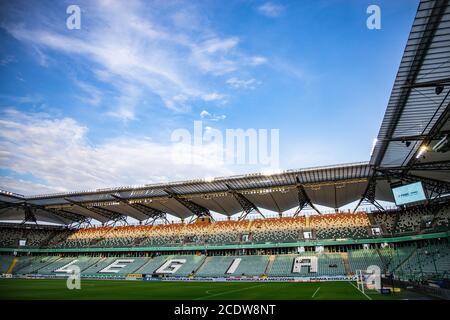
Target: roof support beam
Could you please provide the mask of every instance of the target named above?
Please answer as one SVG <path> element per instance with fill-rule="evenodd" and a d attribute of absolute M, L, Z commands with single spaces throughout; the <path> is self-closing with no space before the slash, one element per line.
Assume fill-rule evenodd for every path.
<path fill-rule="evenodd" d="M 126 220 L 126 216 L 124 216 L 116 212 L 97 206 L 87 206 L 79 202 L 67 198 L 63 198 L 67 201 L 84 209 L 99 215 L 112 221 L 112 225 L 114 225 L 119 222 L 121 222 L 125 224 L 127 224 Z M 108 225 L 108 223 L 105 224 Z"/>
<path fill-rule="evenodd" d="M 208 217 L 212 219 L 209 209 L 206 208 L 193 202 L 186 199 L 180 197 L 175 193 L 172 190 L 166 189 L 163 190 L 168 194 L 170 198 L 172 198 L 178 202 L 186 208 L 198 218 L 204 217 Z"/>
<path fill-rule="evenodd" d="M 376 179 L 374 175 L 369 181 L 367 186 L 362 196 L 357 205 L 353 211 L 353 213 L 355 213 L 363 201 L 367 201 L 374 206 L 380 211 L 385 211 L 385 209 L 380 205 L 376 199 Z"/>
<path fill-rule="evenodd" d="M 321 214 L 321 213 L 314 205 L 307 194 L 303 186 L 300 182 L 299 176 L 295 179 L 297 180 L 297 185 L 296 185 L 298 197 L 299 206 L 295 212 L 294 217 L 299 215 L 301 211 L 302 210 L 306 207 L 309 206 L 313 209 L 319 214 Z"/>
<path fill-rule="evenodd" d="M 225 184 L 228 189 L 228 192 L 234 197 L 241 207 L 243 211 L 242 212 L 241 217 L 240 215 L 239 220 L 242 220 L 246 218 L 249 213 L 255 212 L 262 216 L 264 219 L 264 216 L 260 211 L 256 205 L 255 205 L 247 198 L 242 194 L 233 189 L 227 184 Z"/>
<path fill-rule="evenodd" d="M 49 209 L 44 206 L 29 203 L 25 201 L 13 203 L 2 201 L 0 199 L 0 203 L 4 203 L 0 208 L 0 209 L 4 209 L 12 207 L 21 207 L 24 211 L 25 217 L 21 224 L 31 221 L 37 223 L 37 220 L 35 214 L 37 209 L 44 211 L 48 213 L 64 219 L 76 222 L 85 218 L 80 215 L 73 213 L 67 212 L 63 210 Z"/>
<path fill-rule="evenodd" d="M 147 216 L 148 218 L 145 223 L 145 224 L 149 224 L 153 225 L 156 221 L 156 220 L 161 219 L 167 222 L 168 222 L 167 215 L 167 213 L 162 211 L 145 205 L 137 202 L 135 203 L 130 203 L 130 201 L 121 197 L 117 195 L 111 194 L 112 197 L 116 199 L 120 202 L 134 209 Z"/>
<path fill-rule="evenodd" d="M 411 171 L 417 170 L 420 171 L 441 171 L 450 170 L 450 161 L 434 161 L 436 162 L 416 163 L 412 164 L 412 166 L 408 168 Z M 401 171 L 405 169 L 405 167 L 389 167 L 388 170 Z M 380 168 L 381 171 L 384 168 Z"/>
<path fill-rule="evenodd" d="M 23 207 L 25 215 L 24 219 L 21 224 L 25 224 L 27 222 L 35 222 L 33 223 L 37 224 L 37 219 L 35 215 L 35 208 L 31 207 L 28 203 L 24 203 Z"/>
<path fill-rule="evenodd" d="M 83 220 L 78 221 L 72 224 L 72 226 L 76 228 L 87 227 L 91 227 L 92 225 L 92 218 L 86 217 L 84 217 Z"/>
<path fill-rule="evenodd" d="M 409 136 L 395 137 L 390 139 L 386 139 L 383 141 L 391 141 L 389 142 L 396 141 L 404 142 L 411 141 L 416 141 L 423 140 L 429 138 L 429 135 L 416 135 L 414 136 Z M 437 135 L 432 138 L 434 139 L 438 139 L 443 137 L 448 134 L 450 134 L 450 130 L 443 130 L 445 131 L 440 131 Z"/>
<path fill-rule="evenodd" d="M 448 78 L 444 78 L 428 81 L 418 82 L 411 85 L 406 85 L 402 87 L 419 88 L 424 88 L 431 87 L 442 86 L 450 84 L 450 78 L 446 77 Z"/>

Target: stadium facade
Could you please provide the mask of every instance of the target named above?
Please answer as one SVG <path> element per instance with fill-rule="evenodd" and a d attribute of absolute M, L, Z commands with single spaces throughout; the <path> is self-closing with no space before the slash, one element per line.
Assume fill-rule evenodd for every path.
<path fill-rule="evenodd" d="M 4 191 L 0 195 L 0 220 L 5 221 L 0 228 L 1 273 L 21 277 L 66 277 L 72 265 L 78 265 L 84 278 L 144 279 L 229 280 L 265 281 L 270 280 L 354 280 L 359 270 L 365 270 L 370 266 L 378 266 L 387 279 L 405 281 L 435 281 L 443 287 L 450 271 L 449 227 L 450 223 L 450 66 L 450 7 L 448 1 L 422 0 L 420 4 L 409 36 L 371 159 L 367 162 L 286 171 L 269 175 L 257 174 L 149 185 L 32 196 L 28 197 Z M 355 201 L 359 202 L 354 212 L 340 212 L 338 208 Z M 261 208 L 279 213 L 279 218 L 264 218 Z M 334 214 L 322 214 L 316 205 L 336 208 Z M 397 202 L 397 209 L 386 210 L 379 201 Z M 230 218 L 224 221 L 213 221 L 211 211 Z M 126 224 L 127 216 L 136 219 L 142 223 L 134 227 Z M 168 223 L 167 214 L 181 218 L 183 223 Z M 370 204 L 374 209 L 369 212 L 359 210 L 362 204 Z M 58 226 L 33 225 L 34 222 L 49 222 Z M 283 216 L 284 212 L 296 208 L 294 216 Z M 248 214 L 260 214 L 259 219 L 249 219 Z M 315 211 L 315 215 L 303 215 L 306 209 Z M 99 221 L 103 226 L 91 226 L 92 220 Z M 10 220 L 24 223 L 6 223 Z"/>

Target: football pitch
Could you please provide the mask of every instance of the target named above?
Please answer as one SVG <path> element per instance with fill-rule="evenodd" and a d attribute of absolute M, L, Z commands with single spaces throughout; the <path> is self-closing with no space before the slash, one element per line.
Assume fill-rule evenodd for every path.
<path fill-rule="evenodd" d="M 357 290 L 355 282 L 344 281 L 334 282 L 311 282 L 305 283 L 293 282 L 178 282 L 111 281 L 107 280 L 81 280 L 81 290 L 71 290 L 67 289 L 65 280 L 37 280 L 15 279 L 2 279 L 0 283 L 0 300 L 33 300 L 37 299 L 48 300 L 94 300 L 111 299 L 126 300 L 130 299 L 137 300 L 265 300 L 382 300 L 409 299 L 420 299 L 420 297 L 411 292 L 402 292 L 384 296 L 376 291 L 367 291 L 363 293 Z"/>

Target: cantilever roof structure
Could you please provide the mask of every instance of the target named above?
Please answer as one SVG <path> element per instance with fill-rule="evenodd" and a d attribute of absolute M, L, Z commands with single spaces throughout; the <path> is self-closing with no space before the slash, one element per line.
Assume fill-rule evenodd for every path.
<path fill-rule="evenodd" d="M 428 192 L 439 196 L 450 193 L 450 152 L 436 152 L 431 149 L 450 133 L 450 10 L 449 0 L 421 0 L 404 53 L 370 162 L 346 164 L 286 171 L 272 175 L 256 174 L 217 178 L 210 180 L 197 180 L 130 187 L 126 187 L 25 197 L 7 192 L 0 192 L 0 220 L 43 221 L 64 224 L 94 219 L 104 223 L 121 220 L 129 216 L 141 221 L 170 214 L 180 218 L 207 215 L 211 211 L 227 216 L 254 211 L 262 208 L 281 213 L 296 207 L 300 210 L 308 206 L 312 207 L 316 204 L 336 208 L 358 200 L 364 199 L 376 204 L 376 200 L 393 201 L 390 184 L 399 181 L 413 181 L 422 180 Z M 428 150 L 419 154 L 419 150 L 424 147 Z"/>
<path fill-rule="evenodd" d="M 26 197 L 15 195 L 0 194 L 0 200 L 12 204 L 0 210 L 0 220 L 19 220 L 25 217 L 21 205 L 23 201 L 36 210 L 37 218 L 44 221 L 68 223 L 78 218 L 89 217 L 102 222 L 113 220 L 119 215 L 130 216 L 138 220 L 145 220 L 155 213 L 168 213 L 180 218 L 186 218 L 197 213 L 195 209 L 205 209 L 229 216 L 242 212 L 244 208 L 238 198 L 242 196 L 250 205 L 280 213 L 302 205 L 299 195 L 299 188 L 303 189 L 311 203 L 337 208 L 359 199 L 367 186 L 368 180 L 373 172 L 368 162 L 285 171 L 273 175 L 252 174 L 203 180 L 197 180 L 131 187 L 126 187 Z M 379 187 L 378 198 L 388 201 L 393 201 L 388 188 L 385 184 L 385 190 Z M 189 204 L 198 207 L 192 209 Z"/>

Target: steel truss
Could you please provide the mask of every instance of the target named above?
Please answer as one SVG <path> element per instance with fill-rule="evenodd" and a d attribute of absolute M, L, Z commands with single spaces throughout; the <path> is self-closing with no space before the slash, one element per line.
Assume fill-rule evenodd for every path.
<path fill-rule="evenodd" d="M 228 189 L 228 193 L 229 193 L 234 197 L 241 207 L 243 211 L 242 211 L 241 215 L 238 219 L 238 220 L 242 220 L 246 218 L 249 213 L 255 212 L 262 216 L 264 219 L 265 217 L 261 212 L 257 206 L 241 193 L 237 191 L 232 188 L 227 184 L 224 185 L 226 185 Z"/>
<path fill-rule="evenodd" d="M 213 220 L 213 219 L 210 213 L 209 209 L 206 208 L 194 202 L 179 196 L 171 190 L 167 189 L 164 189 L 164 193 L 165 191 L 169 196 L 169 198 L 172 198 L 178 202 L 186 208 L 192 213 L 194 214 L 194 217 L 189 221 L 191 222 L 199 218 L 207 217 Z"/>
<path fill-rule="evenodd" d="M 376 181 L 377 181 L 375 176 L 372 176 L 369 180 L 368 184 L 361 198 L 358 203 L 353 212 L 355 213 L 364 200 L 368 202 L 374 206 L 380 211 L 385 211 L 385 209 L 381 205 L 376 199 Z"/>
<path fill-rule="evenodd" d="M 294 214 L 294 217 L 298 216 L 303 209 L 308 206 L 315 210 L 318 214 L 322 214 L 321 213 L 314 205 L 310 199 L 304 188 L 304 187 L 300 182 L 300 181 L 299 177 L 296 178 L 297 182 L 297 186 L 296 184 L 298 199 L 299 205 Z"/>
<path fill-rule="evenodd" d="M 11 203 L 11 202 L 0 201 L 1 205 L 0 204 L 0 209 L 4 209 L 12 207 L 18 207 L 23 209 L 24 213 L 24 219 L 20 224 L 24 224 L 28 222 L 33 222 L 37 224 L 36 211 L 39 210 L 49 213 L 56 216 L 73 222 L 74 223 L 80 223 L 84 222 L 87 218 L 81 215 L 63 210 L 60 210 L 52 208 L 46 208 L 45 206 L 28 203 L 27 201 L 15 202 Z"/>
<path fill-rule="evenodd" d="M 150 207 L 138 202 L 132 202 L 117 195 L 111 194 L 111 196 L 119 201 L 124 204 L 134 209 L 147 216 L 148 218 L 144 220 L 143 219 L 145 225 L 154 225 L 154 224 L 158 219 L 162 220 L 166 222 L 169 222 L 167 218 L 167 213 L 157 209 Z"/>
<path fill-rule="evenodd" d="M 104 225 L 109 226 L 114 226 L 119 224 L 128 225 L 127 218 L 126 216 L 111 210 L 109 210 L 103 207 L 92 205 L 94 206 L 89 206 L 73 200 L 72 199 L 64 198 L 67 201 L 72 204 L 76 205 L 89 211 L 97 214 L 111 221 L 105 222 Z"/>

